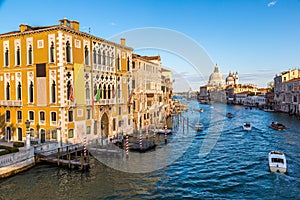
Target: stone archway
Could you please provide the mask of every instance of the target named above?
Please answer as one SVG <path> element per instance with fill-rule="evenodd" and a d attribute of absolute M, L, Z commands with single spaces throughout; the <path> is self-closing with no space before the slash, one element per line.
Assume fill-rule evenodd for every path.
<path fill-rule="evenodd" d="M 101 136 L 106 137 L 108 137 L 109 133 L 109 121 L 107 113 L 104 113 L 101 118 Z"/>

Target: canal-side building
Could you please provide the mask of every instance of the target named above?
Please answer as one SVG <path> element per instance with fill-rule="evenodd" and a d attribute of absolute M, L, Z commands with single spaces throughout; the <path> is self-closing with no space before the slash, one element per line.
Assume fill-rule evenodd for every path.
<path fill-rule="evenodd" d="M 0 59 L 1 66 L 0 79 L 0 87 L 3 91 L 0 95 L 0 114 L 1 118 L 0 125 L 0 134 L 5 140 L 24 141 L 26 132 L 25 127 L 25 120 L 30 120 L 30 131 L 32 139 L 41 142 L 49 140 L 75 143 L 82 142 L 84 137 L 94 139 L 103 137 L 108 138 L 112 136 L 114 132 L 122 128 L 128 130 L 132 123 L 130 116 L 131 112 L 126 103 L 132 90 L 131 83 L 131 60 L 132 48 L 126 46 L 123 39 L 120 45 L 80 31 L 79 22 L 66 19 L 61 19 L 58 25 L 33 27 L 28 25 L 21 24 L 18 31 L 0 34 Z"/>
<path fill-rule="evenodd" d="M 299 115 L 300 105 L 300 70 L 298 69 L 292 69 L 294 70 L 289 70 L 281 73 L 281 74 L 275 76 L 274 79 L 274 106 L 276 111 L 286 112 L 287 113 Z"/>
<path fill-rule="evenodd" d="M 146 125 L 156 126 L 160 122 L 162 118 L 162 114 L 163 102 L 162 103 L 163 95 L 163 91 L 161 87 L 162 77 L 161 60 L 160 56 L 142 56 L 137 54 L 133 54 L 132 78 L 133 86 L 133 94 L 132 98 L 133 106 L 133 117 L 135 130 L 139 130 L 144 129 Z"/>

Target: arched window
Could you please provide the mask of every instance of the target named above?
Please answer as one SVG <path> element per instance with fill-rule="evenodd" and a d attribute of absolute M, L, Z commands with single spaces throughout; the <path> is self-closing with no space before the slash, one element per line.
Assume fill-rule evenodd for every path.
<path fill-rule="evenodd" d="M 104 85 L 103 90 L 103 99 L 106 99 L 107 95 L 106 94 L 106 85 Z"/>
<path fill-rule="evenodd" d="M 85 47 L 85 65 L 89 65 L 89 51 L 87 45 Z"/>
<path fill-rule="evenodd" d="M 111 99 L 111 88 L 109 84 L 108 87 L 108 99 Z"/>
<path fill-rule="evenodd" d="M 28 52 L 28 65 L 31 65 L 32 63 L 32 59 L 33 61 L 32 56 L 32 47 L 33 46 L 29 45 Z"/>
<path fill-rule="evenodd" d="M 110 67 L 111 66 L 113 66 L 114 56 L 113 52 L 111 55 Z"/>
<path fill-rule="evenodd" d="M 130 59 L 131 58 L 127 57 L 127 71 L 130 71 Z"/>
<path fill-rule="evenodd" d="M 9 52 L 8 48 L 6 48 L 5 53 L 5 66 L 9 66 Z"/>
<path fill-rule="evenodd" d="M 21 84 L 22 83 L 18 82 L 17 91 L 17 100 L 21 100 L 22 99 L 21 96 Z"/>
<path fill-rule="evenodd" d="M 101 50 L 99 48 L 98 53 L 98 64 L 101 64 L 101 58 L 102 54 L 101 56 Z"/>
<path fill-rule="evenodd" d="M 31 80 L 29 87 L 29 102 L 32 103 L 33 103 L 33 91 L 34 93 L 33 88 L 33 83 Z"/>
<path fill-rule="evenodd" d="M 105 65 L 106 63 L 106 58 L 105 51 L 103 49 L 102 55 L 103 61 L 102 59 L 102 64 Z"/>
<path fill-rule="evenodd" d="M 56 84 L 54 80 L 51 86 L 51 102 L 54 103 L 56 102 Z"/>
<path fill-rule="evenodd" d="M 50 48 L 50 62 L 53 63 L 54 63 L 54 43 L 52 40 Z M 67 49 L 68 51 L 68 46 Z M 67 62 L 69 62 L 68 60 Z"/>
<path fill-rule="evenodd" d="M 70 43 L 68 40 L 66 43 L 66 62 L 70 63 L 71 61 L 71 48 Z"/>
<path fill-rule="evenodd" d="M 94 84 L 94 97 L 97 93 L 97 86 L 98 85 Z"/>
<path fill-rule="evenodd" d="M 93 63 L 96 64 L 97 62 L 97 55 L 95 47 L 93 50 Z"/>
<path fill-rule="evenodd" d="M 7 81 L 6 90 L 6 100 L 10 100 L 10 85 Z"/>
<path fill-rule="evenodd" d="M 19 66 L 20 64 L 20 48 L 18 45 L 16 52 L 16 65 Z"/>
<path fill-rule="evenodd" d="M 90 87 L 86 88 L 86 99 L 90 99 L 90 88 L 88 88 Z"/>
<path fill-rule="evenodd" d="M 120 58 L 118 54 L 117 59 L 117 69 L 120 70 Z"/>
<path fill-rule="evenodd" d="M 71 89 L 71 83 L 69 80 L 67 83 L 67 100 L 70 100 L 71 91 L 72 87 Z"/>

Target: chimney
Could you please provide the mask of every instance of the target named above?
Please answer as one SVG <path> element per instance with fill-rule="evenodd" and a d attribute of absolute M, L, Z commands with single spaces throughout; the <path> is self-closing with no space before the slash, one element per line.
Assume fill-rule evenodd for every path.
<path fill-rule="evenodd" d="M 27 30 L 28 26 L 29 25 L 21 24 L 18 26 L 20 27 L 20 31 L 21 33 Z"/>
<path fill-rule="evenodd" d="M 120 40 L 120 44 L 123 46 L 126 46 L 126 42 L 125 38 L 121 38 Z"/>
<path fill-rule="evenodd" d="M 77 21 L 73 21 L 75 20 L 71 21 L 71 28 L 77 31 L 79 31 L 79 22 Z"/>

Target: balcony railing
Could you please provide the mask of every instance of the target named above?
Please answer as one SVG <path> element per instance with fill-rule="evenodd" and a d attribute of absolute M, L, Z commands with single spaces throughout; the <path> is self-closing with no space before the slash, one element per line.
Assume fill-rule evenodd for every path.
<path fill-rule="evenodd" d="M 22 106 L 22 100 L 0 100 L 0 106 L 16 107 L 18 107 Z"/>

